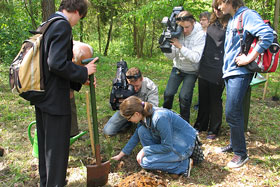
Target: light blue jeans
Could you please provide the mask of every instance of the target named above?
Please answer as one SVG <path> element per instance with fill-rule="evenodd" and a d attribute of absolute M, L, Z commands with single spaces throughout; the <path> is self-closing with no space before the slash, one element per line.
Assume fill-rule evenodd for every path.
<path fill-rule="evenodd" d="M 190 74 L 181 72 L 176 68 L 173 67 L 164 93 L 164 100 L 163 107 L 168 109 L 172 109 L 173 102 L 175 94 L 176 94 L 181 83 L 183 82 L 183 84 L 181 88 L 179 96 L 180 108 L 180 114 L 182 118 L 189 122 L 190 113 L 190 109 L 192 101 L 193 91 L 197 77 L 197 75 L 195 74 Z"/>
<path fill-rule="evenodd" d="M 226 92 L 226 97 L 227 95 L 225 110 L 226 120 L 230 127 L 230 143 L 232 148 L 235 155 L 243 156 L 247 156 L 246 144 L 245 140 L 244 129 L 244 122 L 243 105 L 243 101 L 248 88 L 252 79 L 253 74 L 243 74 L 241 75 L 233 76 L 225 78 Z"/>
<path fill-rule="evenodd" d="M 143 157 L 140 165 L 145 169 L 166 171 L 165 172 L 177 174 L 181 174 L 185 173 L 189 165 L 189 158 L 182 158 L 178 156 L 179 155 L 172 151 L 168 153 L 157 154 L 153 154 L 146 156 Z M 161 144 L 161 142 L 159 138 L 155 140 L 155 136 L 153 136 L 149 130 L 144 126 L 140 126 L 138 130 L 138 135 L 141 143 L 143 147 L 156 144 Z"/>
<path fill-rule="evenodd" d="M 116 111 L 115 113 L 109 120 L 106 124 L 103 129 L 104 134 L 110 136 L 115 135 L 119 132 L 123 130 L 130 125 L 131 125 L 131 123 L 127 121 L 127 119 L 122 116 L 121 116 L 119 111 Z"/>

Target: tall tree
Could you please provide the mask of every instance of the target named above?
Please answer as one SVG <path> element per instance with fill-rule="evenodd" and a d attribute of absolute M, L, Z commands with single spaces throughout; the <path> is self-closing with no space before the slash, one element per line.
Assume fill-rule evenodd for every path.
<path fill-rule="evenodd" d="M 111 37 L 113 28 L 113 20 L 114 12 L 116 11 L 112 10 L 110 13 L 110 24 L 107 36 L 107 41 L 104 52 L 104 56 L 107 56 L 108 51 L 110 42 L 111 41 Z"/>
<path fill-rule="evenodd" d="M 43 0 L 41 1 L 42 15 L 42 20 L 45 21 L 49 18 L 49 16 L 55 12 L 55 0 Z"/>

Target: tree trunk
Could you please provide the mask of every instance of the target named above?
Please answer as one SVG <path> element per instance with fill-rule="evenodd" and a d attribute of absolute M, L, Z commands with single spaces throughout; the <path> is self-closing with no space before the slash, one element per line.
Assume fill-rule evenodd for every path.
<path fill-rule="evenodd" d="M 138 47 L 138 38 L 137 40 L 138 31 L 135 18 L 133 18 L 133 36 L 134 50 L 135 53 L 138 57 L 139 52 Z"/>
<path fill-rule="evenodd" d="M 113 12 L 115 11 L 111 11 L 110 15 L 111 19 L 110 17 L 111 21 L 110 22 L 110 27 L 108 33 L 107 41 L 106 46 L 104 52 L 104 56 L 107 56 L 107 53 L 108 51 L 111 38 L 111 35 L 113 27 L 113 14 L 114 16 Z"/>
<path fill-rule="evenodd" d="M 153 53 L 154 44 L 155 36 L 155 19 L 153 19 L 152 33 L 152 38 L 150 50 L 150 57 L 152 57 Z"/>
<path fill-rule="evenodd" d="M 138 42 L 138 32 L 137 23 L 135 17 L 131 18 L 133 19 L 133 42 L 134 52 L 136 55 L 137 56 L 139 55 Z M 134 2 L 134 6 L 136 10 L 138 3 L 137 5 L 137 0 L 135 0 Z"/>
<path fill-rule="evenodd" d="M 31 0 L 28 1 L 28 7 L 27 4 L 27 0 L 24 1 L 25 8 L 27 12 L 31 19 L 32 24 L 34 31 L 37 27 L 37 25 L 33 15 L 32 2 Z M 28 8 L 29 5 L 29 10 Z"/>
<path fill-rule="evenodd" d="M 100 17 L 98 14 L 97 19 L 97 24 L 98 38 L 99 49 L 99 53 L 101 53 L 101 35 L 100 22 Z"/>
<path fill-rule="evenodd" d="M 49 18 L 51 14 L 55 13 L 55 0 L 43 0 L 41 1 L 42 15 L 42 20 L 45 21 Z"/>
<path fill-rule="evenodd" d="M 143 50 L 144 44 L 146 33 L 146 24 L 145 22 L 144 27 L 142 30 L 142 33 L 139 33 L 138 31 L 139 37 L 138 35 L 139 41 L 138 40 L 139 47 L 138 45 L 139 50 L 139 53 L 137 57 L 140 58 L 143 56 Z"/>
<path fill-rule="evenodd" d="M 83 42 L 83 20 L 81 20 L 79 21 L 80 25 L 80 42 Z"/>

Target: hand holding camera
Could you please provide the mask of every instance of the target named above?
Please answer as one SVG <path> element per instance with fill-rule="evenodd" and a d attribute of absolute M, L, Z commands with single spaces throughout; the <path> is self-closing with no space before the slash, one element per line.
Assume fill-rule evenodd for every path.
<path fill-rule="evenodd" d="M 180 12 L 184 10 L 183 7 L 174 7 L 171 15 L 170 18 L 166 17 L 165 16 L 162 20 L 162 22 L 166 27 L 159 39 L 160 48 L 163 53 L 172 53 L 171 44 L 172 42 L 174 46 L 178 48 L 181 44 L 178 42 L 177 44 L 176 40 L 172 40 L 176 38 L 178 38 L 183 30 L 183 28 L 176 23 L 176 17 Z"/>

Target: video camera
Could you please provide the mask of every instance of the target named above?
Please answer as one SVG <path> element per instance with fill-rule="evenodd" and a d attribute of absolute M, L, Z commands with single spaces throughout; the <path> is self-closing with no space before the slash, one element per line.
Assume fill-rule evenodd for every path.
<path fill-rule="evenodd" d="M 183 30 L 183 28 L 176 23 L 176 17 L 180 12 L 184 10 L 183 7 L 179 6 L 181 7 L 174 7 L 171 15 L 170 18 L 166 17 L 163 18 L 161 23 L 165 25 L 166 27 L 159 39 L 160 48 L 163 53 L 170 53 L 172 52 L 171 48 L 170 39 L 174 38 L 178 38 Z"/>
<path fill-rule="evenodd" d="M 113 81 L 112 92 L 111 90 L 110 99 L 110 103 L 113 110 L 119 110 L 119 107 L 121 103 L 120 100 L 126 99 L 126 98 L 135 94 L 134 87 L 133 85 L 128 84 L 126 77 L 126 73 L 128 69 L 126 61 L 120 60 L 122 61 L 117 62 L 117 68 L 116 77 Z"/>

